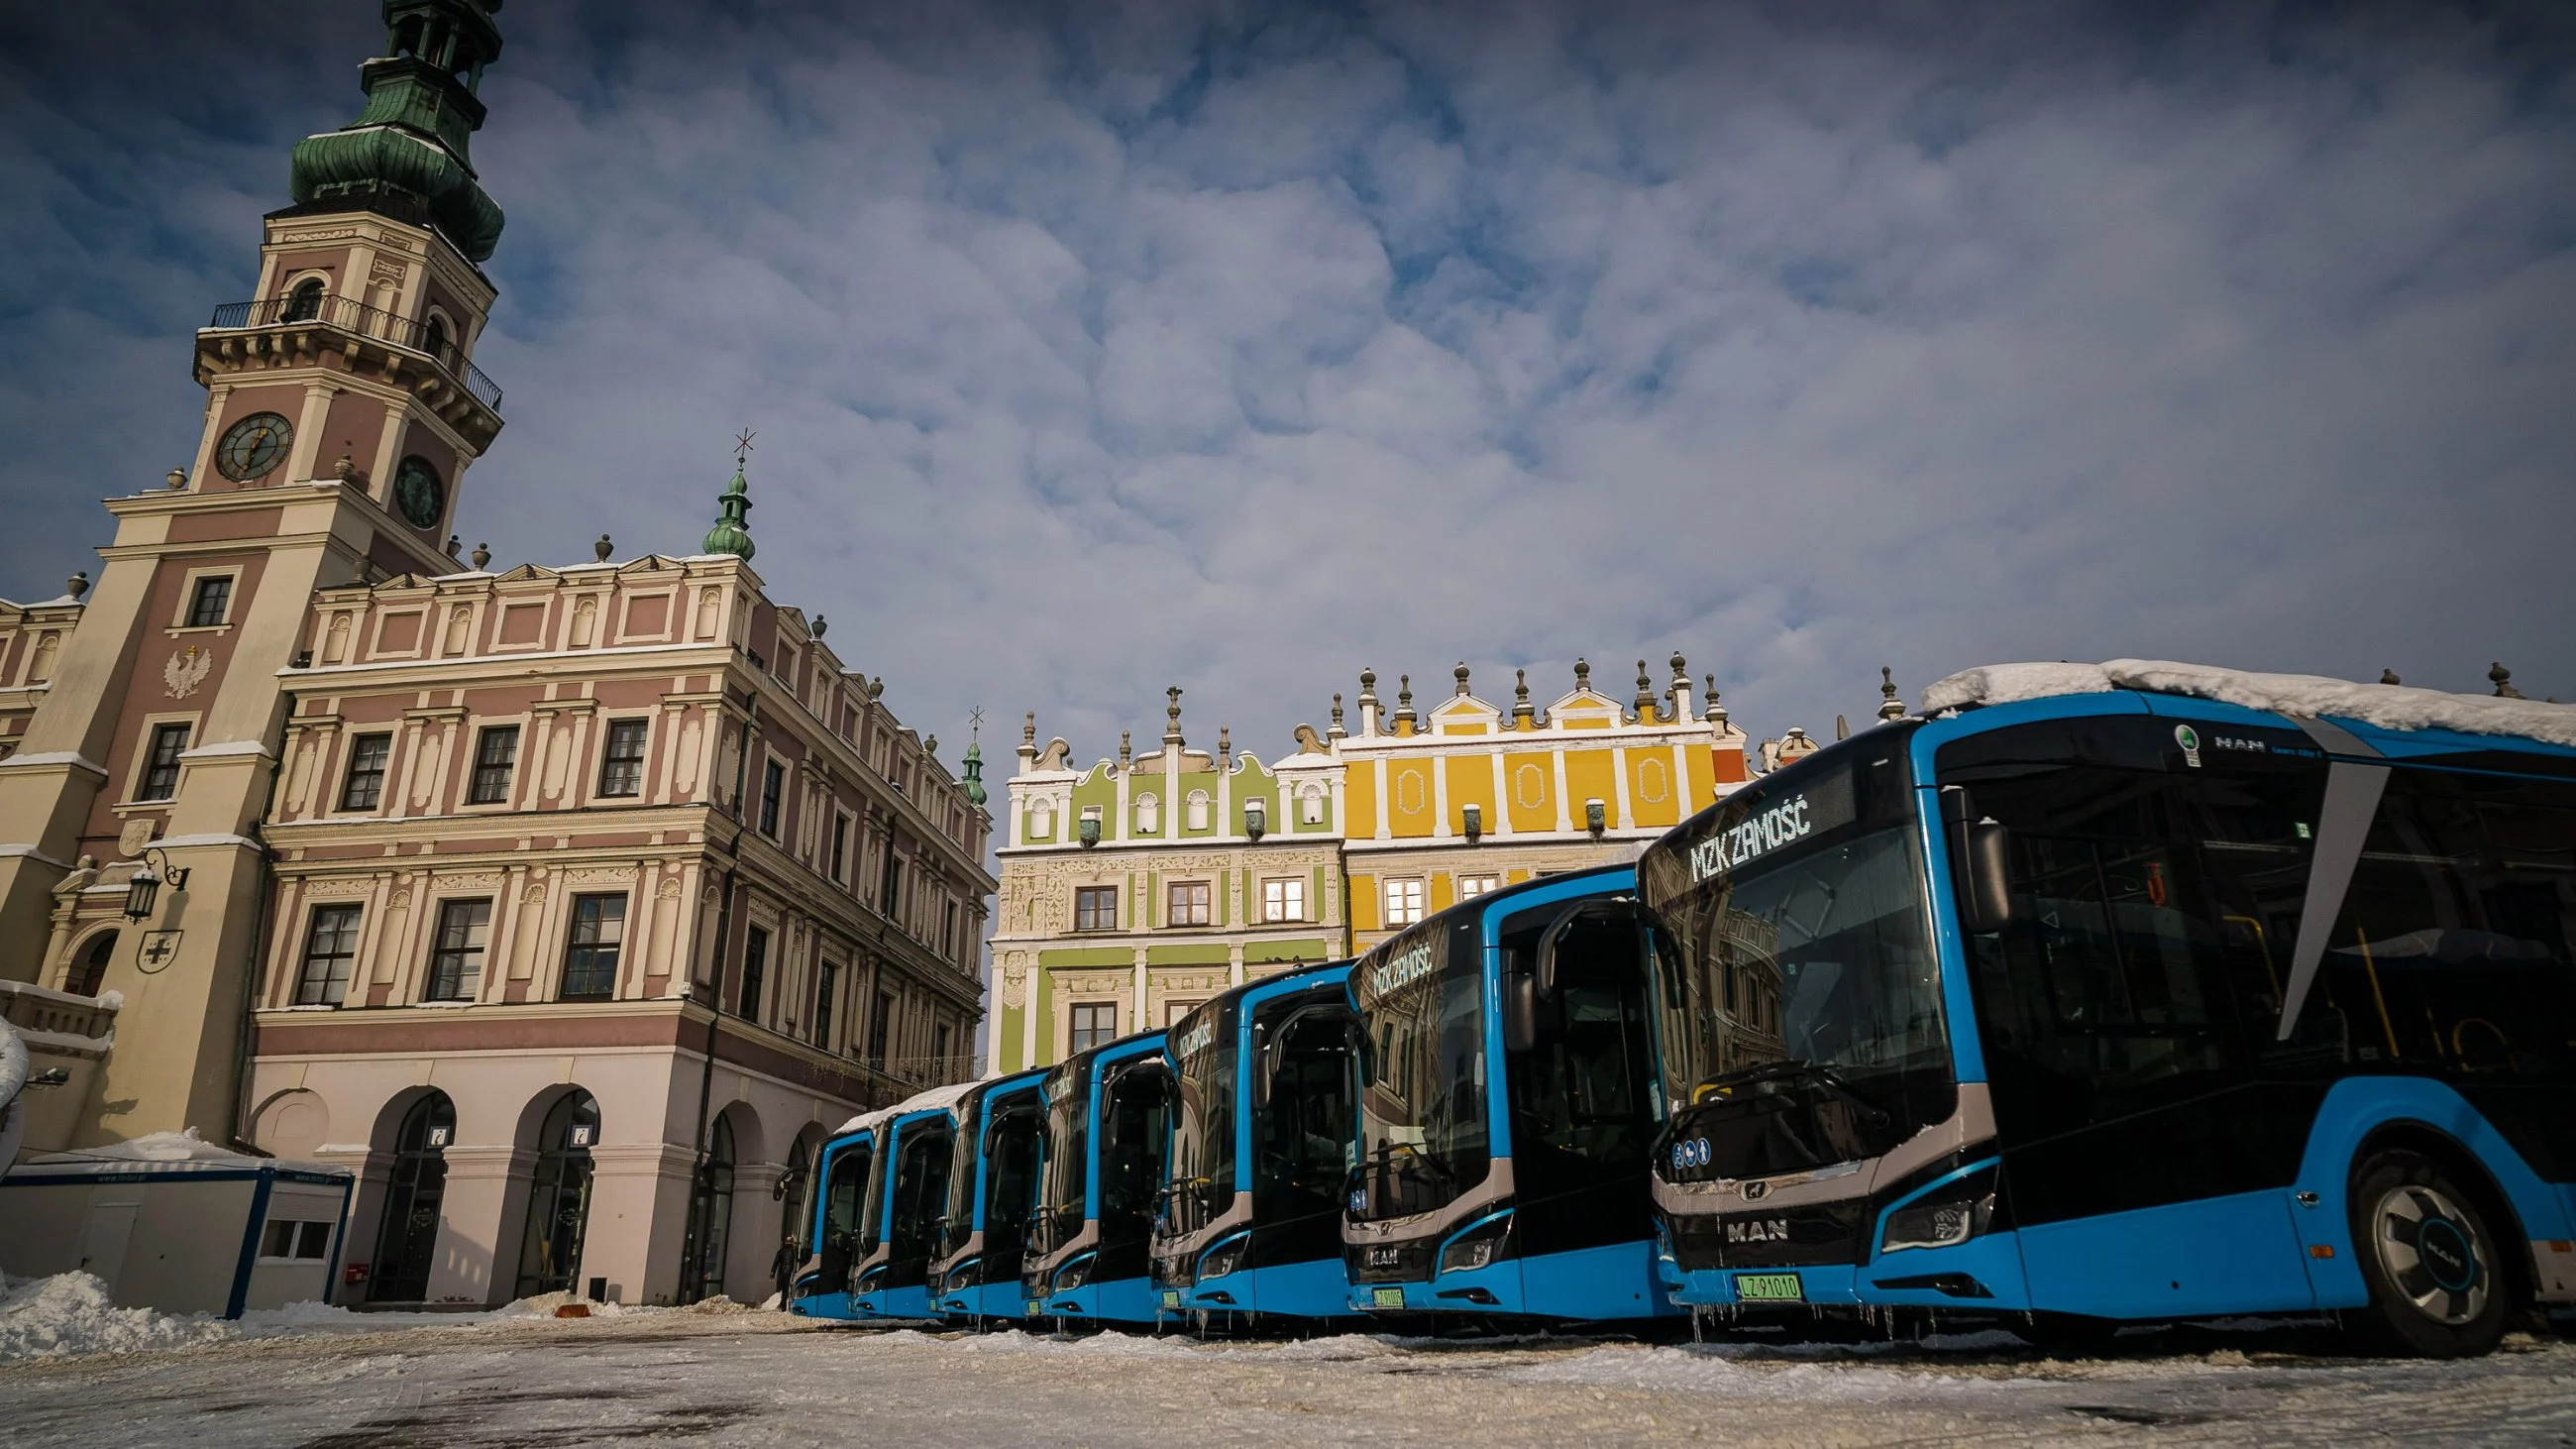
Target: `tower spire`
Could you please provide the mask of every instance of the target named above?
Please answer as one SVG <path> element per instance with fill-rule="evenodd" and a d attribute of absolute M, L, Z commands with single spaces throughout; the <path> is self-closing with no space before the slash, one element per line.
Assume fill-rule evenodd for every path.
<path fill-rule="evenodd" d="M 361 74 L 366 103 L 359 118 L 339 130 L 307 136 L 292 151 L 290 192 L 298 208 L 371 210 L 412 224 L 432 224 L 473 263 L 490 258 L 504 225 L 502 211 L 480 187 L 468 155 L 469 137 L 485 120 L 486 109 L 476 94 L 483 69 L 498 57 L 503 42 L 493 18 L 502 0 L 385 0 L 386 54 L 363 63 Z"/>
<path fill-rule="evenodd" d="M 748 452 L 752 450 L 754 434 L 746 428 L 737 439 L 737 470 L 718 499 L 719 517 L 702 541 L 702 552 L 708 554 L 729 554 L 748 562 L 755 554 L 755 546 L 747 527 L 747 514 L 751 504 L 747 491 L 746 473 Z"/>

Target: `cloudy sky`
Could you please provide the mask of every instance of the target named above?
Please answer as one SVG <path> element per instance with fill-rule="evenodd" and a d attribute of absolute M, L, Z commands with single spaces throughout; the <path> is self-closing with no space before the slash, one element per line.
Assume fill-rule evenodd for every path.
<path fill-rule="evenodd" d="M 1192 736 L 1276 753 L 1368 664 L 1437 694 L 1463 659 L 1491 698 L 1525 665 L 1544 701 L 1584 654 L 1623 696 L 1636 659 L 1684 651 L 1756 737 L 1869 713 L 1882 663 L 1908 691 L 1974 662 L 2145 655 L 2481 690 L 2495 658 L 2534 696 L 2576 694 L 2576 29 L 2561 6 L 1714 5 L 697 5 L 519 0 L 473 155 L 509 226 L 488 269 L 503 294 L 476 361 L 507 389 L 505 432 L 464 484 L 463 533 L 509 563 L 696 548 L 740 426 L 753 426 L 756 567 L 916 724 L 955 741 L 980 702 L 1010 743 L 1023 709 L 1089 759 L 1159 725 L 1162 686 L 1185 685 Z M 292 140 L 355 117 L 357 62 L 382 44 L 372 3 L 172 1 L 0 13 L 0 596 L 49 598 L 107 534 L 97 497 L 146 487 L 193 449 L 203 397 L 188 376 L 188 332 L 251 286 L 260 213 L 283 204 Z"/>

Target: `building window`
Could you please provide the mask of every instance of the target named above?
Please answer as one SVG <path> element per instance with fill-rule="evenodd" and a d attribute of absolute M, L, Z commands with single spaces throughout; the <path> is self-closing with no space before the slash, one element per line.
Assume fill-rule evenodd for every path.
<path fill-rule="evenodd" d="M 867 1058 L 870 1064 L 882 1069 L 885 1061 L 894 1003 L 892 994 L 880 991 L 876 995 L 868 1033 Z"/>
<path fill-rule="evenodd" d="M 881 913 L 901 924 L 901 916 L 897 909 L 900 896 L 902 869 L 902 862 L 894 853 L 889 840 L 882 874 L 879 907 Z"/>
<path fill-rule="evenodd" d="M 952 1030 L 948 1023 L 940 1023 L 934 1029 L 934 1047 L 933 1056 L 935 1061 L 945 1063 L 949 1055 Z"/>
<path fill-rule="evenodd" d="M 741 982 L 738 1003 L 738 1015 L 755 1022 L 759 1019 L 765 982 L 766 958 L 770 938 L 767 931 L 757 926 L 747 927 Z"/>
<path fill-rule="evenodd" d="M 615 992 L 627 899 L 623 894 L 576 896 L 572 926 L 567 948 L 563 983 L 559 996 L 565 1000 L 605 1000 Z"/>
<path fill-rule="evenodd" d="M 271 1219 L 264 1225 L 259 1257 L 263 1259 L 324 1260 L 334 1224 L 328 1221 Z"/>
<path fill-rule="evenodd" d="M 1212 888 L 1209 882 L 1171 882 L 1167 889 L 1167 925 L 1172 927 L 1193 926 L 1206 926 L 1210 924 Z"/>
<path fill-rule="evenodd" d="M 1475 898 L 1498 889 L 1501 883 L 1499 875 L 1484 874 L 1480 875 L 1462 875 L 1457 879 L 1459 899 L 1463 900 Z"/>
<path fill-rule="evenodd" d="M 785 767 L 780 761 L 772 760 L 764 762 L 762 796 L 759 814 L 759 830 L 774 840 L 779 837 L 785 779 Z"/>
<path fill-rule="evenodd" d="M 352 741 L 350 758 L 339 808 L 351 811 L 377 809 L 381 803 L 390 752 L 391 735 L 378 733 L 355 736 Z"/>
<path fill-rule="evenodd" d="M 295 999 L 295 1005 L 339 1005 L 344 1000 L 355 957 L 361 908 L 354 904 L 317 906 L 312 914 Z"/>
<path fill-rule="evenodd" d="M 426 1000 L 471 1000 L 477 993 L 487 942 L 491 903 L 489 898 L 441 902 Z"/>
<path fill-rule="evenodd" d="M 1263 881 L 1263 919 L 1267 922 L 1297 922 L 1305 920 L 1306 881 L 1301 878 L 1282 878 Z"/>
<path fill-rule="evenodd" d="M 1388 880 L 1384 884 L 1385 918 L 1388 928 L 1408 926 L 1419 922 L 1423 918 L 1424 900 L 1424 883 L 1419 879 Z"/>
<path fill-rule="evenodd" d="M 943 904 L 942 954 L 953 959 L 956 951 L 956 931 L 958 920 L 958 904 L 952 900 Z"/>
<path fill-rule="evenodd" d="M 518 725 L 486 727 L 479 733 L 468 799 L 469 804 L 504 804 L 508 798 L 520 734 Z"/>
<path fill-rule="evenodd" d="M 830 851 L 830 877 L 837 883 L 845 881 L 846 851 L 850 820 L 847 815 L 836 813 L 833 824 Z"/>
<path fill-rule="evenodd" d="M 192 726 L 187 723 L 165 723 L 154 726 L 147 747 L 145 766 L 135 796 L 138 801 L 165 801 L 174 798 L 180 771 L 180 757 L 187 748 Z"/>
<path fill-rule="evenodd" d="M 319 319 L 325 293 L 325 282 L 316 276 L 297 283 L 288 294 L 281 320 L 289 323 Z"/>
<path fill-rule="evenodd" d="M 1075 1004 L 1071 1009 L 1071 1052 L 1078 1052 L 1115 1040 L 1117 1033 L 1117 1006 L 1113 1003 Z"/>
<path fill-rule="evenodd" d="M 1117 929 L 1117 889 L 1111 886 L 1078 887 L 1075 892 L 1075 929 L 1079 931 L 1105 931 Z"/>
<path fill-rule="evenodd" d="M 814 1045 L 826 1051 L 831 1050 L 831 1029 L 839 967 L 837 963 L 826 962 L 821 965 L 817 975 L 816 999 L 812 1015 L 811 1038 Z"/>
<path fill-rule="evenodd" d="M 1165 1026 L 1169 1028 L 1177 1025 L 1180 1021 L 1204 1002 L 1195 1000 L 1166 1001 L 1164 1008 Z"/>
<path fill-rule="evenodd" d="M 229 601 L 235 580 L 231 575 L 200 577 L 195 582 L 187 615 L 186 627 L 199 628 L 221 626 L 227 621 Z"/>
<path fill-rule="evenodd" d="M 601 797 L 634 797 L 640 795 L 644 770 L 648 720 L 628 719 L 609 722 L 598 791 Z"/>

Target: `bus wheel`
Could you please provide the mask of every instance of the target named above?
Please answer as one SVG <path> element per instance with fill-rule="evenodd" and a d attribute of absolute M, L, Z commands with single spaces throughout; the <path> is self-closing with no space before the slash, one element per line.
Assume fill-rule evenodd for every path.
<path fill-rule="evenodd" d="M 2444 1165 L 2417 1152 L 2394 1150 L 2372 1154 L 2356 1171 L 2351 1198 L 2352 1228 L 2371 1302 L 2355 1316 L 2355 1329 L 2364 1340 L 2383 1352 L 2440 1358 L 2482 1355 L 2496 1348 L 2506 1325 L 2509 1292 L 2496 1242 L 2470 1194 Z"/>

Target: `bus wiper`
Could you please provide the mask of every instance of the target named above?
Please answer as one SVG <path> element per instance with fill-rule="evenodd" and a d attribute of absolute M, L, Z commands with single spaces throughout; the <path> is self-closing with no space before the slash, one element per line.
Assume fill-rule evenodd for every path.
<path fill-rule="evenodd" d="M 1886 1112 L 1860 1094 L 1835 1068 L 1803 1058 L 1787 1058 L 1715 1075 L 1700 1082 L 1691 1093 L 1691 1108 L 1705 1106 L 1712 1097 L 1733 1098 L 1741 1089 L 1760 1086 L 1818 1085 L 1855 1108 L 1872 1125 L 1885 1125 L 1890 1119 Z"/>

